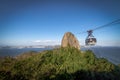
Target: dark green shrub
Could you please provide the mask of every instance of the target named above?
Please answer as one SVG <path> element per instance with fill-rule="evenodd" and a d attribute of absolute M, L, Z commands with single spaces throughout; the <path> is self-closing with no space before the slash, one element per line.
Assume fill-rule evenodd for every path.
<path fill-rule="evenodd" d="M 24 55 L 20 57 L 26 56 L 27 58 L 22 59 L 18 58 L 14 59 L 9 57 L 4 59 L 1 61 L 0 62 L 0 79 L 5 80 L 26 80 L 120 80 L 120 67 L 117 66 L 111 63 L 107 60 L 103 58 L 96 58 L 92 51 L 88 50 L 89 51 L 82 52 L 77 49 L 70 47 L 66 47 L 68 48 L 61 48 L 52 50 L 44 51 L 35 55 L 31 53 L 24 54 Z M 29 56 L 31 57 L 27 57 L 27 55 Z"/>

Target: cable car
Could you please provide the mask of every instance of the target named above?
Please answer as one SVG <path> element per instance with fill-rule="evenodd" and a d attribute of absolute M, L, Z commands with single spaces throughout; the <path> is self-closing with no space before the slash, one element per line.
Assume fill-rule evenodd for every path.
<path fill-rule="evenodd" d="M 97 39 L 92 35 L 93 31 L 98 30 L 102 28 L 106 27 L 117 24 L 120 24 L 120 19 L 118 19 L 109 23 L 95 28 L 91 30 L 88 30 L 88 32 L 87 30 L 88 35 L 85 41 L 86 46 L 93 45 L 95 45 L 97 43 Z M 86 31 L 84 32 L 81 33 L 86 33 Z M 79 34 L 81 34 L 80 32 Z"/>
<path fill-rule="evenodd" d="M 88 31 L 88 35 L 85 41 L 85 44 L 88 45 L 95 45 L 97 41 L 95 37 L 92 35 L 93 31 L 94 30 L 88 30 L 87 33 Z"/>

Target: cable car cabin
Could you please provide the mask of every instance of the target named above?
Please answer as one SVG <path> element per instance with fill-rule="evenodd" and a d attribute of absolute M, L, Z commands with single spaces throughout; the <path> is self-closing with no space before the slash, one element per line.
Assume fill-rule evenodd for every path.
<path fill-rule="evenodd" d="M 94 35 L 93 37 L 92 32 L 94 31 L 90 30 L 86 32 L 88 32 L 88 35 L 85 41 L 85 44 L 88 45 L 95 45 L 97 41 L 95 37 L 94 39 Z"/>
<path fill-rule="evenodd" d="M 85 44 L 88 45 L 95 45 L 97 41 L 96 42 L 96 38 L 88 38 L 85 40 Z"/>

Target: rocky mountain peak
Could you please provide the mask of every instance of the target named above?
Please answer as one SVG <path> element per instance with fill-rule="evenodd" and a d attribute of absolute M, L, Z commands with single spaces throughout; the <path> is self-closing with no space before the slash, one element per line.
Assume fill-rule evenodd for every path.
<path fill-rule="evenodd" d="M 66 32 L 63 37 L 62 39 L 61 46 L 62 47 L 74 47 L 78 49 L 80 49 L 79 40 L 78 42 L 77 38 L 74 36 L 75 35 L 70 32 Z"/>

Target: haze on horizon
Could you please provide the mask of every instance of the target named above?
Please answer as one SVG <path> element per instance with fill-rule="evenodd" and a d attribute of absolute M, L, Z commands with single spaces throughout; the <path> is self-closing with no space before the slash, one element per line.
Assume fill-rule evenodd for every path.
<path fill-rule="evenodd" d="M 76 36 L 80 43 L 80 45 L 84 45 L 85 43 L 84 42 L 87 36 L 87 33 L 83 34 L 78 34 L 78 33 L 89 30 L 89 29 L 93 29 L 100 26 L 120 18 L 120 1 L 118 0 L 69 0 L 71 1 L 65 0 L 38 0 L 0 0 L 0 44 L 1 46 L 6 45 L 53 45 L 60 44 L 63 36 L 65 32 L 71 32 Z M 120 36 L 119 38 L 120 30 L 120 24 L 119 24 L 111 26 L 105 28 L 94 31 L 93 34 L 97 40 L 97 45 L 110 46 L 120 46 Z"/>

